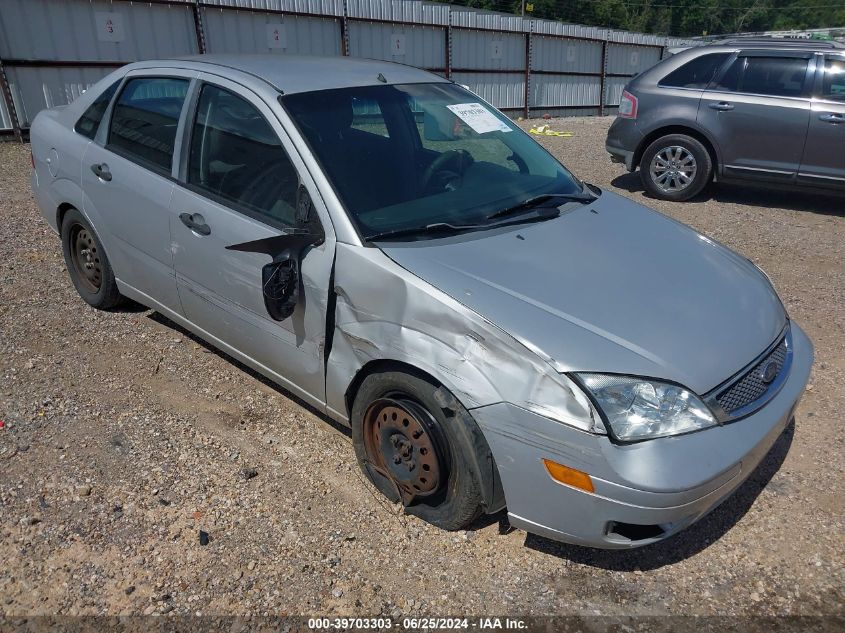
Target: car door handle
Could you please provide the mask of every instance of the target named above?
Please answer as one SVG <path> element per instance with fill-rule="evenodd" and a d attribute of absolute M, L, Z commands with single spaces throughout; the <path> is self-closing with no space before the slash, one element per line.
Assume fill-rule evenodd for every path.
<path fill-rule="evenodd" d="M 719 111 L 729 111 L 734 109 L 734 105 L 726 102 L 719 102 L 717 103 L 710 103 L 709 106 L 712 109 Z"/>
<path fill-rule="evenodd" d="M 112 181 L 112 175 L 106 163 L 100 163 L 91 165 L 91 169 L 94 174 L 100 179 L 104 181 Z"/>
<path fill-rule="evenodd" d="M 211 229 L 209 225 L 205 223 L 201 215 L 197 214 L 181 213 L 179 217 L 183 224 L 195 232 L 201 235 L 206 236 L 211 233 Z"/>
<path fill-rule="evenodd" d="M 845 118 L 842 114 L 832 113 L 820 114 L 818 118 L 822 121 L 834 123 L 841 123 L 845 122 Z"/>

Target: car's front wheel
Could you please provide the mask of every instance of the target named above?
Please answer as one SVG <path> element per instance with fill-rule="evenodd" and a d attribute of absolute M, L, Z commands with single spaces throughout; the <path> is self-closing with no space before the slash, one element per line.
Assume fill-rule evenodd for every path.
<path fill-rule="evenodd" d="M 643 152 L 640 163 L 640 175 L 645 190 L 654 197 L 666 200 L 683 201 L 692 198 L 704 189 L 710 182 L 713 170 L 712 161 L 709 153 L 702 143 L 696 139 L 686 135 L 674 134 L 661 137 L 650 144 Z"/>
<path fill-rule="evenodd" d="M 115 308 L 122 303 L 123 297 L 118 290 L 115 278 L 109 261 L 98 237 L 84 217 L 77 209 L 71 208 L 64 215 L 61 227 L 61 238 L 64 258 L 69 275 L 80 297 L 93 307 L 104 310 Z"/>
<path fill-rule="evenodd" d="M 455 401 L 450 411 L 442 406 L 442 393 L 439 404 L 437 391 L 442 388 L 419 376 L 397 371 L 384 371 L 369 375 L 362 382 L 355 399 L 351 417 L 353 442 L 359 465 L 375 487 L 391 501 L 404 503 L 407 512 L 443 529 L 456 530 L 465 527 L 483 512 L 483 500 L 477 474 L 472 467 L 474 446 L 472 430 L 466 426 L 474 423 L 468 413 Z"/>

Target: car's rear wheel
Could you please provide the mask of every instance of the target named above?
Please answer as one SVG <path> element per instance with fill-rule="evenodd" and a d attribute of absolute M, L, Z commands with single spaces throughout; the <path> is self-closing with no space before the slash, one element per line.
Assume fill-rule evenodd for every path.
<path fill-rule="evenodd" d="M 470 465 L 473 448 L 462 426 L 469 417 L 465 409 L 448 416 L 434 394 L 441 388 L 420 377 L 402 372 L 386 371 L 368 375 L 360 385 L 352 410 L 352 437 L 359 465 L 375 487 L 391 501 L 403 503 L 407 512 L 441 528 L 451 530 L 464 528 L 483 512 L 482 495 L 477 476 Z"/>
<path fill-rule="evenodd" d="M 123 298 L 118 290 L 111 266 L 99 238 L 79 211 L 75 209 L 69 209 L 64 216 L 61 228 L 61 239 L 66 267 L 73 283 L 80 297 L 93 307 L 105 310 L 111 309 L 122 303 Z"/>
<path fill-rule="evenodd" d="M 643 152 L 640 163 L 640 174 L 643 185 L 647 192 L 654 197 L 667 200 L 680 201 L 687 200 L 700 193 L 711 180 L 713 168 L 710 155 L 702 143 L 693 137 L 679 134 L 663 136 L 651 143 Z"/>

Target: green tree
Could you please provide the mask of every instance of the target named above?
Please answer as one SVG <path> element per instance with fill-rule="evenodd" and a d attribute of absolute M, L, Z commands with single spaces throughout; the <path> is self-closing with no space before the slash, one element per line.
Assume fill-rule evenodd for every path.
<path fill-rule="evenodd" d="M 533 0 L 534 9 L 531 15 L 535 17 L 596 26 L 667 35 L 688 36 L 715 35 L 726 33 L 834 27 L 842 27 L 845 31 L 845 0 Z M 522 6 L 521 0 L 452 0 L 451 4 L 519 14 Z"/>

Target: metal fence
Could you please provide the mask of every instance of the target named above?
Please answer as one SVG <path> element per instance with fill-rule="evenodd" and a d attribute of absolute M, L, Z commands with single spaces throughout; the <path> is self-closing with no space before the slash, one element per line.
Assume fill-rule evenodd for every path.
<path fill-rule="evenodd" d="M 465 85 L 496 106 L 515 115 L 603 114 L 617 106 L 622 88 L 630 78 L 663 58 L 668 47 L 697 44 L 691 41 L 567 24 L 407 0 L 38 0 L 3 0 L 0 11 L 0 130 L 13 131 L 19 138 L 41 108 L 67 103 L 114 68 L 133 61 L 205 53 L 255 53 L 341 55 L 389 60 L 424 68 Z"/>

